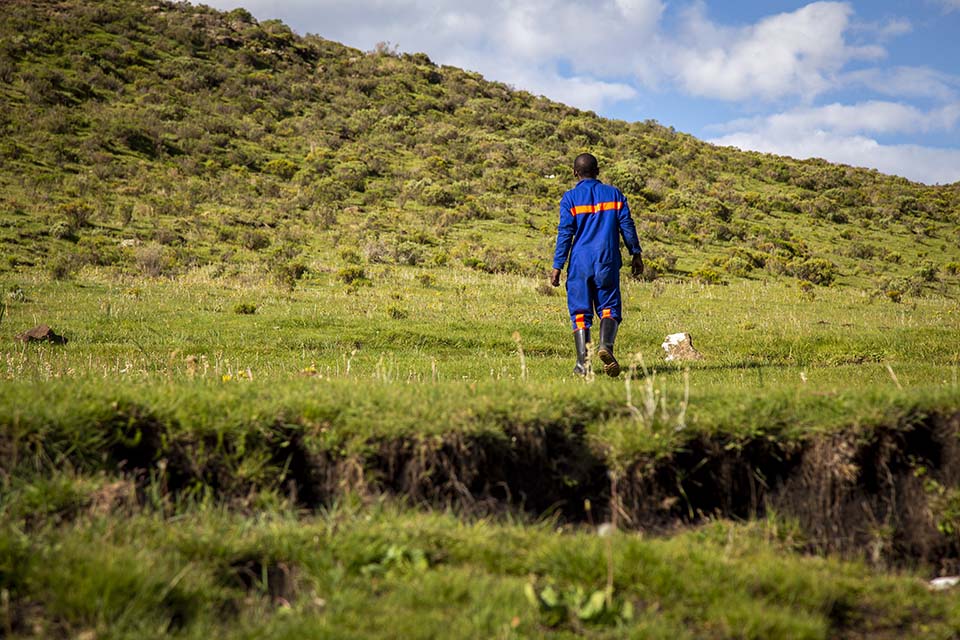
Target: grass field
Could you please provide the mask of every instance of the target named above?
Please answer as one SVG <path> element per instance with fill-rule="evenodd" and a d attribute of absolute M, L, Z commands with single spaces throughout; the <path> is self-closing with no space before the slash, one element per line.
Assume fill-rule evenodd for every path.
<path fill-rule="evenodd" d="M 5 312 L 0 323 L 0 426 L 3 622 L 10 635 L 296 637 L 720 637 L 951 637 L 960 627 L 955 597 L 928 592 L 920 579 L 953 568 L 958 511 L 952 463 L 917 444 L 916 433 L 949 425 L 959 407 L 960 310 L 953 285 L 900 301 L 848 285 L 808 289 L 786 280 L 736 280 L 727 287 L 677 282 L 625 282 L 626 318 L 617 346 L 622 361 L 635 367 L 630 377 L 575 379 L 564 297 L 535 279 L 453 268 L 371 267 L 359 286 L 317 266 L 291 291 L 254 272 L 214 280 L 203 269 L 177 279 L 145 279 L 89 268 L 68 282 L 27 274 L 3 282 Z M 809 512 L 777 511 L 775 460 L 798 449 L 809 467 L 832 477 L 853 464 L 857 480 L 890 471 L 899 491 L 919 487 L 936 540 L 918 553 L 911 518 L 877 508 L 887 518 L 849 534 L 876 544 L 858 551 L 811 529 Z M 689 332 L 706 359 L 688 364 L 664 363 L 659 343 L 676 330 Z M 876 465 L 858 453 L 818 467 L 809 462 L 824 442 L 862 452 L 880 442 L 896 451 Z M 67 345 L 23 345 L 12 336 L 42 321 L 69 339 Z M 724 463 L 757 476 L 766 497 L 746 510 L 741 473 L 720 473 Z M 592 528 L 612 516 L 631 532 L 598 538 Z M 805 555 L 840 549 L 846 561 Z M 843 499 L 825 502 L 842 519 Z M 653 496 L 667 505 L 650 512 Z"/>

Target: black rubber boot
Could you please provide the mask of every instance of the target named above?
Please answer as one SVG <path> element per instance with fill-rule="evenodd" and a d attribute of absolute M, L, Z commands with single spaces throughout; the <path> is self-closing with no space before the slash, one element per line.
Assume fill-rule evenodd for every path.
<path fill-rule="evenodd" d="M 587 359 L 588 353 L 588 348 L 587 346 L 590 342 L 590 328 L 576 329 L 573 333 L 575 342 L 577 361 L 572 373 L 582 376 L 587 375 L 588 367 Z"/>
<path fill-rule="evenodd" d="M 612 318 L 602 318 L 600 322 L 600 334 L 598 355 L 603 365 L 605 373 L 612 377 L 617 377 L 620 373 L 621 369 L 619 364 L 614 355 L 614 344 L 618 328 L 618 322 Z"/>

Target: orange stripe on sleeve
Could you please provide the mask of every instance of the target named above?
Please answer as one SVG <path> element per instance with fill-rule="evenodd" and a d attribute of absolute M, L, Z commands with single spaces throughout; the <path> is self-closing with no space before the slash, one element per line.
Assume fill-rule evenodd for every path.
<path fill-rule="evenodd" d="M 610 201 L 593 204 L 579 205 L 570 208 L 570 212 L 574 216 L 587 213 L 595 213 L 610 210 L 620 211 L 623 207 L 624 203 L 621 201 Z"/>

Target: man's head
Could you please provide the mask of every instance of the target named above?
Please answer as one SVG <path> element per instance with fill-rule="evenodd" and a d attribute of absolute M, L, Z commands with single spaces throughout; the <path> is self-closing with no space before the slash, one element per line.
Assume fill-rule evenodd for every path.
<path fill-rule="evenodd" d="M 587 153 L 583 153 L 576 157 L 574 164 L 574 176 L 580 179 L 593 178 L 598 178 L 599 172 L 598 161 L 594 155 Z"/>

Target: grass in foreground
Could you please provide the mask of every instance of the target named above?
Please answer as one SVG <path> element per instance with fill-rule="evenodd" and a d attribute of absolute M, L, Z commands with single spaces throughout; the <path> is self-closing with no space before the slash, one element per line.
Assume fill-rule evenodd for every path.
<path fill-rule="evenodd" d="M 0 575 L 4 597 L 3 621 L 13 637 L 86 634 L 100 639 L 153 636 L 281 638 L 304 637 L 508 638 L 535 637 L 702 638 L 953 637 L 960 629 L 960 609 L 954 596 L 928 592 L 923 581 L 910 575 L 880 575 L 860 564 L 798 555 L 799 531 L 774 519 L 748 524 L 715 522 L 666 540 L 621 533 L 601 538 L 589 529 L 556 529 L 552 523 L 514 524 L 481 520 L 468 523 L 449 514 L 398 510 L 382 503 L 364 506 L 352 499 L 315 516 L 300 516 L 282 507 L 239 515 L 200 503 L 180 507 L 175 513 L 132 507 L 124 485 L 104 477 L 84 480 L 59 478 L 88 500 L 74 517 L 55 526 L 49 518 L 29 524 L 13 515 L 19 496 L 3 505 Z"/>

